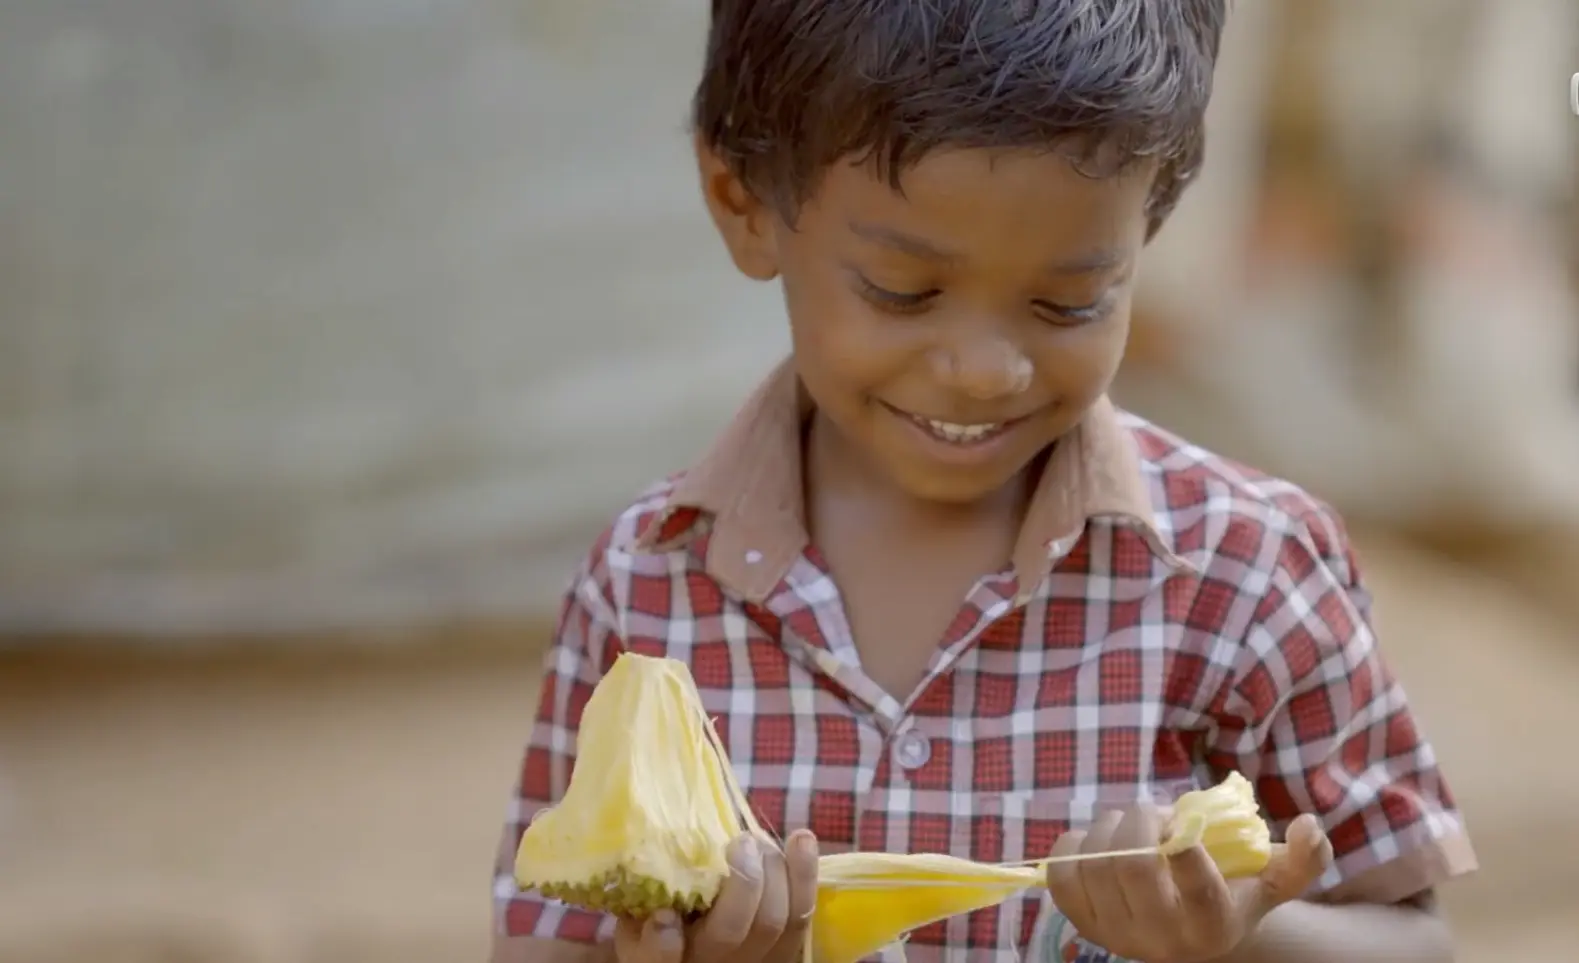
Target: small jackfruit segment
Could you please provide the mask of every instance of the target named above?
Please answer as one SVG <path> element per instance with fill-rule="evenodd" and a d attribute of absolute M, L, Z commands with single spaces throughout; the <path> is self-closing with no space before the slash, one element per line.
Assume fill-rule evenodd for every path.
<path fill-rule="evenodd" d="M 768 838 L 751 811 L 684 662 L 623 652 L 591 694 L 582 716 L 571 780 L 558 804 L 539 813 L 525 830 L 516 854 L 514 873 L 517 886 L 572 905 L 641 920 L 664 908 L 688 917 L 710 907 L 729 872 L 725 849 L 744 830 Z"/>
<path fill-rule="evenodd" d="M 1199 812 L 1191 812 L 1180 818 L 1173 819 L 1170 824 L 1170 834 L 1158 847 L 1158 855 L 1167 856 L 1176 855 L 1203 843 L 1207 826 L 1207 818 Z"/>
<path fill-rule="evenodd" d="M 1215 787 L 1183 794 L 1174 805 L 1170 824 L 1172 831 L 1158 850 L 1164 855 L 1172 855 L 1198 844 L 1202 845 L 1225 878 L 1253 877 L 1261 873 L 1270 861 L 1273 849 L 1269 827 L 1261 817 L 1253 786 L 1241 773 L 1233 772 Z"/>
<path fill-rule="evenodd" d="M 846 853 L 823 856 L 819 861 L 818 899 L 810 924 L 811 957 L 817 963 L 852 963 L 898 941 L 914 930 L 940 920 L 995 905 L 1043 883 L 1043 872 L 1037 867 L 979 863 L 939 854 Z"/>

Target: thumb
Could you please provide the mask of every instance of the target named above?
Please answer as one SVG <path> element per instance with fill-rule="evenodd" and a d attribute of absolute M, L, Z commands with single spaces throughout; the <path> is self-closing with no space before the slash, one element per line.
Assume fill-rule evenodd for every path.
<path fill-rule="evenodd" d="M 1294 821 L 1287 832 L 1285 845 L 1275 849 L 1271 860 L 1258 878 L 1258 887 L 1265 912 L 1286 902 L 1301 898 L 1326 872 L 1334 858 L 1332 846 L 1315 815 L 1305 814 Z"/>
<path fill-rule="evenodd" d="M 683 955 L 685 943 L 680 920 L 672 911 L 663 910 L 644 921 L 620 919 L 615 932 L 615 955 L 619 963 L 679 963 Z"/>

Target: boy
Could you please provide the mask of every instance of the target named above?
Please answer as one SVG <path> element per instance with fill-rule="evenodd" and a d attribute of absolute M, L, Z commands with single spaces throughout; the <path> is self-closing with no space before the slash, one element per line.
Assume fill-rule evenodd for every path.
<path fill-rule="evenodd" d="M 695 139 L 704 198 L 736 266 L 751 279 L 782 281 L 794 349 L 700 462 L 627 508 L 596 544 L 567 596 L 498 869 L 496 963 L 617 959 L 623 963 L 789 963 L 798 959 L 820 850 L 931 851 L 996 862 L 1145 845 L 1159 838 L 1159 805 L 1236 769 L 1250 778 L 1287 850 L 1259 880 L 1227 884 L 1204 854 L 1091 861 L 1049 873 L 1048 892 L 919 930 L 904 947 L 910 962 L 986 960 L 1289 963 L 1451 960 L 1450 937 L 1433 911 L 1432 888 L 1475 865 L 1460 819 L 1367 626 L 1368 601 L 1338 519 L 1295 485 L 1250 472 L 1113 408 L 1105 396 L 1124 349 L 1138 256 L 1202 161 L 1202 125 L 1226 0 L 714 0 L 705 72 L 695 100 Z M 515 892 L 509 870 L 523 824 L 565 791 L 580 711 L 602 671 L 625 649 L 688 661 L 754 807 L 785 839 L 783 850 L 737 841 L 720 901 L 700 920 L 618 921 Z"/>

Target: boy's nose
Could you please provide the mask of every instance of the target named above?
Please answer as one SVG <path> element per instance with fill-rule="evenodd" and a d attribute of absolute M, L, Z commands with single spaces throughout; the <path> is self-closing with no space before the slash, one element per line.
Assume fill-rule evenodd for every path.
<path fill-rule="evenodd" d="M 932 352 L 933 366 L 939 381 L 977 400 L 990 401 L 1025 391 L 1031 384 L 1033 370 L 1031 360 L 1010 341 L 1001 337 L 973 339 L 939 347 Z"/>

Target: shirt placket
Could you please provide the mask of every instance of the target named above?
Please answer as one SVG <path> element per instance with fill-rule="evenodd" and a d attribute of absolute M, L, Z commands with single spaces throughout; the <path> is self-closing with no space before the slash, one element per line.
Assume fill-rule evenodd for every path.
<path fill-rule="evenodd" d="M 783 646 L 806 667 L 837 684 L 859 729 L 859 766 L 853 784 L 854 841 L 861 850 L 910 851 L 913 837 L 911 819 L 918 812 L 951 820 L 970 816 L 959 808 L 971 796 L 968 775 L 963 784 L 954 772 L 944 780 L 948 788 L 916 791 L 910 777 L 934 761 L 936 739 L 950 739 L 950 732 L 928 732 L 928 726 L 911 712 L 911 703 L 930 687 L 948 683 L 948 677 L 990 626 L 1013 609 L 1013 578 L 1002 573 L 982 578 L 963 601 L 961 612 L 970 617 L 955 619 L 957 637 L 942 641 L 915 693 L 903 704 L 865 675 L 836 584 L 819 567 L 804 558 L 795 563 L 768 605 L 780 618 Z M 954 833 L 946 831 L 933 843 L 936 849 L 955 849 Z"/>
<path fill-rule="evenodd" d="M 969 671 L 961 666 L 989 627 L 1014 609 L 1012 578 L 999 574 L 981 578 L 963 600 L 952 637 L 941 640 L 921 683 L 894 715 L 884 766 L 879 766 L 877 783 L 867 806 L 878 809 L 878 790 L 883 794 L 883 833 L 873 832 L 861 842 L 871 848 L 905 852 L 917 847 L 970 857 L 970 826 L 975 815 L 970 741 L 957 739 L 956 721 L 968 708 L 974 692 Z M 912 707 L 936 686 L 948 686 L 947 702 L 954 708 L 945 718 L 916 715 Z M 937 756 L 939 743 L 947 743 L 949 772 L 919 775 Z M 934 826 L 920 827 L 909 825 L 915 814 L 925 814 Z"/>
<path fill-rule="evenodd" d="M 820 734 L 807 741 L 821 752 L 853 759 L 848 771 L 831 780 L 824 770 L 814 785 L 788 787 L 799 809 L 811 812 L 813 792 L 823 797 L 831 793 L 847 793 L 852 822 L 849 848 L 862 848 L 863 820 L 890 730 L 887 720 L 898 710 L 897 702 L 885 710 L 881 699 L 886 698 L 861 671 L 854 653 L 853 640 L 836 586 L 826 572 L 802 555 L 762 604 L 778 620 L 778 641 L 789 657 L 808 671 L 831 681 L 830 691 L 842 697 L 837 711 L 848 714 L 854 729 L 854 745 L 828 746 Z M 820 715 L 828 711 L 826 702 L 809 694 L 799 724 L 816 734 Z M 839 841 L 827 841 L 824 849 L 844 846 Z"/>

